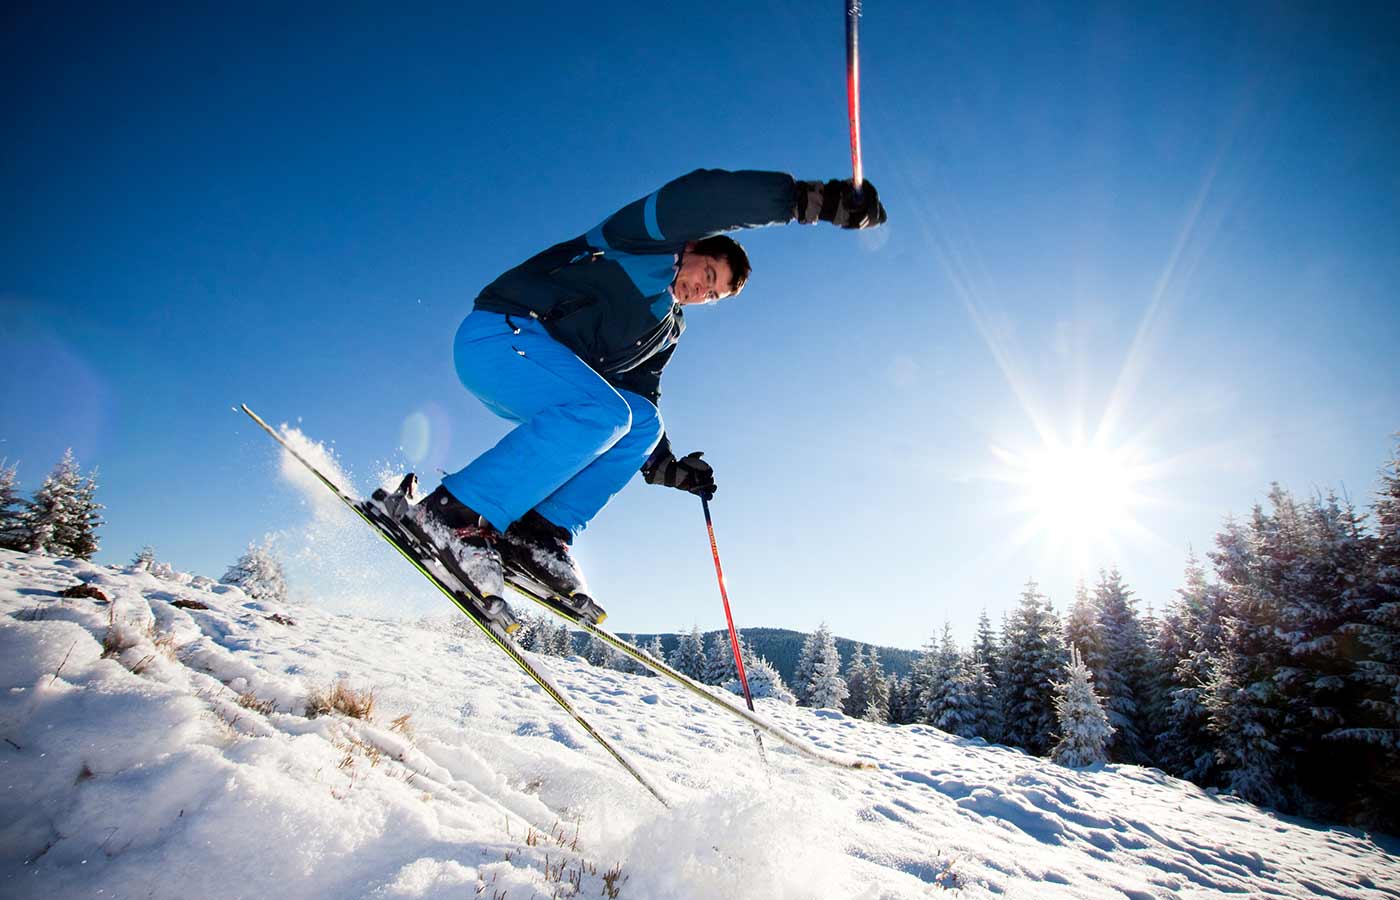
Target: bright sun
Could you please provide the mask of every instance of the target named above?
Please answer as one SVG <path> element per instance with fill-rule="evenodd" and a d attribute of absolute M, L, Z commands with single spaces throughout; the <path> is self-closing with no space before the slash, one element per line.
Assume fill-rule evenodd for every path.
<path fill-rule="evenodd" d="M 1137 489 L 1148 476 L 1129 449 L 1048 441 L 1037 449 L 1020 453 L 992 448 L 1004 465 L 997 477 L 1022 488 L 1013 505 L 1024 524 L 1017 536 L 1018 543 L 1042 540 L 1053 556 L 1067 556 L 1076 567 L 1096 566 L 1095 557 L 1112 552 L 1127 535 L 1142 530 L 1133 513 L 1143 500 Z"/>

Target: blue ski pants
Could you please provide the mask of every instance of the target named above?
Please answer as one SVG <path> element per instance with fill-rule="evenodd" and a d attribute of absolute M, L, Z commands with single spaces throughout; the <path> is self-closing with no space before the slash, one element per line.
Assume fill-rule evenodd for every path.
<path fill-rule="evenodd" d="M 660 440 L 664 426 L 656 406 L 642 396 L 613 387 L 569 349 L 549 335 L 538 320 L 475 310 L 461 323 L 454 340 L 454 363 L 460 381 L 494 413 L 519 425 L 462 470 L 446 476 L 442 482 L 454 496 L 502 531 L 531 509 L 576 535 L 638 471 Z"/>

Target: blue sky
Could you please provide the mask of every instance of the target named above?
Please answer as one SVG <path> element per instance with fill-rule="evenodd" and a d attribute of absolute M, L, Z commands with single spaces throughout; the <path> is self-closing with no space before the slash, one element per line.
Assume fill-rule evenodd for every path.
<path fill-rule="evenodd" d="M 1193 5 L 1144 11 L 1131 4 L 869 4 L 862 25 L 864 169 L 888 203 L 889 226 L 862 235 L 793 225 L 740 235 L 756 266 L 743 297 L 696 312 L 664 383 L 662 410 L 677 450 L 705 449 L 721 483 L 713 514 L 739 624 L 810 628 L 825 619 L 843 636 L 913 648 L 948 620 L 966 638 L 984 605 L 996 620 L 1031 577 L 1063 608 L 1077 578 L 1116 564 L 1142 599 L 1161 609 L 1179 583 L 1188 545 L 1206 551 L 1226 514 L 1247 514 L 1275 479 L 1303 494 L 1336 486 L 1364 503 L 1400 426 L 1400 189 L 1397 13 L 1288 4 Z M 842 10 L 791 1 L 668 9 L 640 3 L 423 10 L 386 16 L 367 6 L 324 14 L 258 5 L 242 11 L 7 10 L 1 39 L 11 75 L 0 88 L 9 125 L 0 177 L 7 222 L 0 234 L 0 442 L 29 490 L 71 445 L 84 467 L 99 466 L 108 520 L 99 561 L 125 561 L 146 543 L 179 568 L 219 575 L 249 542 L 273 532 L 290 555 L 304 548 L 307 505 L 278 475 L 269 442 L 229 411 L 239 401 L 330 442 L 364 488 L 380 464 L 458 469 L 505 431 L 453 378 L 449 340 L 480 286 L 527 255 L 585 230 L 618 207 L 693 167 L 768 168 L 816 179 L 848 175 Z M 720 627 L 722 618 L 698 501 L 636 481 L 593 523 L 577 550 L 619 631 Z M 357 581 L 386 614 L 431 612 L 436 601 L 385 551 Z M 337 583 L 325 563 L 295 567 L 303 591 Z M 1059 477 L 1045 446 L 1097 445 L 1063 455 Z M 1094 480 L 1120 471 L 1116 493 Z"/>

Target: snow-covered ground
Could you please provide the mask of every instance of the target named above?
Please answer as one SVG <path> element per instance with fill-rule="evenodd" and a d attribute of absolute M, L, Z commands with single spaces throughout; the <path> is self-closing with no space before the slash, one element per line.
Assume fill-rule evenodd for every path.
<path fill-rule="evenodd" d="M 1076 772 L 1008 749 L 955 739 L 929 727 L 879 727 L 839 715 L 760 701 L 761 713 L 817 745 L 876 761 L 876 771 L 837 771 L 769 743 L 764 770 L 750 728 L 664 681 L 593 668 L 580 660 L 540 660 L 580 709 L 664 788 L 674 806 L 665 810 L 490 645 L 448 616 L 418 623 L 332 615 L 311 606 L 273 607 L 208 579 L 174 578 L 0 551 L 0 894 L 6 897 L 407 898 L 896 898 L 936 896 L 1054 898 L 1243 896 L 1379 898 L 1400 895 L 1396 840 L 1277 816 L 1146 769 L 1118 766 Z M 303 714 L 309 697 L 341 681 L 375 699 L 370 719 Z M 101 589 L 110 601 L 57 596 L 80 581 Z"/>

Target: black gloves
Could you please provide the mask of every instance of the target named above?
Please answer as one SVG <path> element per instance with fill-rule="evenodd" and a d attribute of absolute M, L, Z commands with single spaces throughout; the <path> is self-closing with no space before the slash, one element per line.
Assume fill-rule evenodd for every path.
<path fill-rule="evenodd" d="M 804 181 L 796 181 L 796 215 L 801 224 L 809 224 L 819 221 L 831 222 L 841 228 L 856 229 L 878 226 L 887 220 L 887 216 L 874 185 L 868 181 L 864 181 L 857 201 L 852 179 L 829 181 L 825 183 Z"/>
<path fill-rule="evenodd" d="M 677 460 L 670 448 L 669 441 L 663 438 L 662 442 L 641 469 L 644 479 L 651 484 L 657 484 L 686 491 L 709 500 L 716 488 L 712 467 L 701 458 L 703 453 L 699 451 L 690 453 Z"/>

